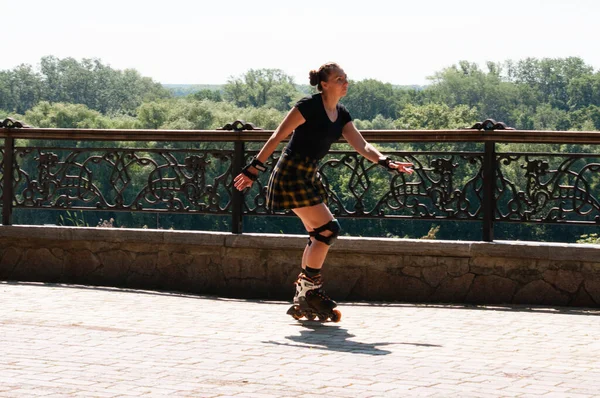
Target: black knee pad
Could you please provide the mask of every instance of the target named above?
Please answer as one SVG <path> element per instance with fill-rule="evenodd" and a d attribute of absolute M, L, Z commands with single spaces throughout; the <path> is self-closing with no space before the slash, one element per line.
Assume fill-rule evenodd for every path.
<path fill-rule="evenodd" d="M 309 233 L 309 236 L 314 237 L 318 241 L 322 242 L 328 245 L 332 245 L 339 235 L 341 230 L 341 227 L 339 223 L 336 219 L 334 219 L 322 226 L 317 228 Z M 329 236 L 320 235 L 322 234 L 320 233 L 325 231 L 330 231 L 333 233 Z"/>

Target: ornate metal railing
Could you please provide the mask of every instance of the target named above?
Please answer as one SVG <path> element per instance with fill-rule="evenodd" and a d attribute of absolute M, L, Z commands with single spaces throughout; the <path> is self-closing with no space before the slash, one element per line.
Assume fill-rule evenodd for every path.
<path fill-rule="evenodd" d="M 600 132 L 576 132 L 504 130 L 488 131 L 467 129 L 462 130 L 408 131 L 362 131 L 367 140 L 384 144 L 385 152 L 395 158 L 415 163 L 414 175 L 390 174 L 358 155 L 345 144 L 336 144 L 334 150 L 321 162 L 320 173 L 329 194 L 329 206 L 336 217 L 473 221 L 483 222 L 483 240 L 492 241 L 494 222 L 558 223 L 600 225 L 600 136 Z M 232 217 L 232 232 L 241 234 L 244 215 L 270 215 L 265 206 L 265 188 L 269 173 L 264 173 L 250 191 L 243 194 L 231 187 L 233 178 L 273 131 L 259 130 L 242 131 L 235 128 L 248 127 L 238 123 L 231 126 L 234 130 L 194 131 L 56 129 L 19 128 L 14 126 L 0 129 L 4 144 L 0 149 L 0 194 L 2 198 L 2 225 L 11 225 L 13 209 L 67 209 L 137 212 L 228 215 Z M 534 152 L 502 152 L 502 143 L 531 143 L 547 147 L 551 144 L 568 144 L 573 150 L 568 153 L 540 151 Z M 281 151 L 276 151 L 266 164 L 271 168 L 276 163 Z M 398 150 L 402 142 L 421 148 L 408 151 Z M 136 148 L 120 146 L 131 141 L 137 142 Z M 456 142 L 470 148 L 456 148 Z M 105 147 L 107 141 L 116 144 Z"/>

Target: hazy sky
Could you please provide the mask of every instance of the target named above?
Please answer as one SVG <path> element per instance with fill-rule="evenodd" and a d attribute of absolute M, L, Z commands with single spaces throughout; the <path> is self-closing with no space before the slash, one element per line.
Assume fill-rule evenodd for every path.
<path fill-rule="evenodd" d="M 225 83 L 228 77 L 240 75 L 252 68 L 277 68 L 294 77 L 297 83 L 308 83 L 308 71 L 328 61 L 339 62 L 352 80 L 371 78 L 395 84 L 426 84 L 428 76 L 461 60 L 465 60 L 483 65 L 488 61 L 520 60 L 528 57 L 545 58 L 580 57 L 596 70 L 600 70 L 599 32 L 600 0 L 372 0 L 302 1 L 268 0 L 161 0 L 0 0 L 0 50 L 0 70 L 13 68 L 23 63 L 37 66 L 42 56 L 96 58 L 116 69 L 135 68 L 142 74 L 162 83 L 215 84 Z"/>

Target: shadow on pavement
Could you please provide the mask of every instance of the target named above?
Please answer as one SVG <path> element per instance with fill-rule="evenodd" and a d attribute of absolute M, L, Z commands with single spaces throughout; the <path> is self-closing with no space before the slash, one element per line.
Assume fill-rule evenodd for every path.
<path fill-rule="evenodd" d="M 264 341 L 262 343 L 286 346 L 301 347 L 312 349 L 317 349 L 367 355 L 389 355 L 391 351 L 378 348 L 382 346 L 397 345 L 408 345 L 424 347 L 442 347 L 439 345 L 401 342 L 403 343 L 396 343 L 385 342 L 377 343 L 365 343 L 349 340 L 356 335 L 349 334 L 348 330 L 336 325 L 327 324 L 327 325 L 314 321 L 300 321 L 300 326 L 304 326 L 299 335 L 287 336 L 285 338 L 295 343 L 285 343 L 274 341 Z"/>

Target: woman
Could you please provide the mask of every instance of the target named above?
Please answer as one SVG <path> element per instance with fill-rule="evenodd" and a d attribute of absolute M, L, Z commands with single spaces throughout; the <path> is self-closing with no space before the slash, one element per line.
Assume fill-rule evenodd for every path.
<path fill-rule="evenodd" d="M 326 205 L 327 195 L 318 172 L 318 163 L 328 152 L 332 143 L 336 142 L 341 136 L 360 154 L 369 160 L 391 170 L 412 174 L 412 163 L 397 162 L 385 157 L 374 147 L 366 142 L 354 125 L 350 113 L 339 101 L 347 94 L 348 86 L 347 76 L 337 63 L 328 63 L 309 73 L 310 84 L 317 87 L 319 93 L 304 98 L 297 102 L 252 161 L 234 180 L 235 189 L 242 190 L 250 187 L 256 179 L 259 172 L 266 170 L 264 163 L 275 150 L 280 142 L 293 133 L 270 177 L 267 188 L 266 206 L 271 210 L 291 209 L 301 220 L 310 237 L 302 257 L 302 270 L 296 283 L 296 293 L 293 306 L 288 313 L 298 319 L 303 316 L 313 320 L 316 315 L 323 320 L 329 317 L 336 321 L 340 318 L 339 310 L 331 311 L 338 305 L 326 295 L 322 288 L 321 270 L 330 246 L 340 233 L 340 226 Z"/>

